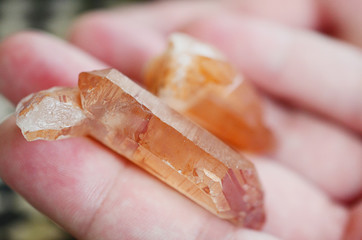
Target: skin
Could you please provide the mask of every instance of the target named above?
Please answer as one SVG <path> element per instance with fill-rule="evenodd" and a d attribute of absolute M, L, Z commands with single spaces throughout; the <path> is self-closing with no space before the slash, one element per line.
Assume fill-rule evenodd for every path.
<path fill-rule="evenodd" d="M 43 33 L 35 32 L 19 33 L 4 40 L 0 46 L 0 91 L 15 104 L 29 93 L 57 85 L 75 86 L 79 72 L 113 66 L 138 81 L 142 81 L 142 70 L 145 64 L 164 49 L 167 36 L 172 31 L 182 31 L 213 44 L 223 51 L 235 66 L 251 80 L 264 96 L 266 122 L 274 133 L 278 144 L 274 152 L 265 156 L 248 156 L 256 164 L 266 195 L 267 222 L 261 232 L 238 228 L 213 216 L 173 190 L 91 139 L 76 138 L 53 142 L 40 141 L 26 142 L 15 124 L 14 117 L 7 118 L 0 126 L 0 176 L 5 182 L 37 208 L 79 239 L 310 239 L 360 239 L 362 222 L 360 201 L 362 194 L 362 99 L 360 95 L 362 88 L 362 65 L 360 21 L 355 13 L 362 2 L 355 0 L 342 5 L 342 1 L 323 1 L 293 0 L 294 5 L 285 0 L 257 1 L 229 1 L 221 3 L 179 2 L 149 4 L 87 14 L 74 23 L 68 38 L 73 45 Z M 330 36 L 323 35 L 317 31 L 330 32 Z M 284 8 L 275 8 L 281 4 Z"/>

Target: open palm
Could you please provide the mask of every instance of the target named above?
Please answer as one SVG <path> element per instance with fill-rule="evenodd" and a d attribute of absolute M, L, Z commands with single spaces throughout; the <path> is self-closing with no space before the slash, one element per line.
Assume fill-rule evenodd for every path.
<path fill-rule="evenodd" d="M 0 125 L 0 176 L 10 186 L 22 195 L 33 205 L 79 239 L 326 239 L 339 239 L 345 233 L 349 218 L 349 211 L 346 203 L 361 197 L 362 189 L 362 146 L 360 136 L 362 132 L 362 53 L 358 48 L 301 28 L 314 28 L 314 24 L 302 20 L 280 25 L 239 15 L 237 10 L 221 6 L 217 3 L 204 3 L 178 2 L 129 7 L 107 12 L 92 13 L 81 18 L 72 28 L 70 40 L 76 47 L 46 34 L 37 32 L 20 33 L 10 37 L 0 45 L 0 91 L 15 103 L 30 93 L 56 85 L 67 86 L 76 86 L 78 72 L 112 66 L 138 81 L 142 81 L 142 70 L 148 60 L 164 49 L 167 36 L 172 31 L 183 31 L 215 45 L 224 52 L 238 69 L 251 79 L 260 90 L 265 100 L 265 117 L 277 140 L 277 147 L 272 155 L 264 156 L 249 156 L 255 163 L 265 190 L 267 218 L 263 233 L 238 228 L 227 222 L 217 218 L 97 142 L 86 138 L 76 138 L 53 142 L 40 141 L 26 142 L 16 125 L 14 117 L 10 117 Z"/>

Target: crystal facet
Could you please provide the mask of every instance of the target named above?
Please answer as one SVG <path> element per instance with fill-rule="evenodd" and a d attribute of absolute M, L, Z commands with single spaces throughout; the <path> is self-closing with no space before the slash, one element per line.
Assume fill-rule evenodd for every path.
<path fill-rule="evenodd" d="M 221 218 L 227 219 L 239 225 L 257 229 L 261 227 L 264 221 L 263 198 L 263 193 L 253 164 L 208 132 L 191 122 L 163 103 L 159 99 L 142 88 L 117 71 L 111 69 L 81 73 L 79 79 L 79 88 L 57 88 L 33 94 L 21 101 L 17 108 L 17 123 L 27 140 L 45 139 L 52 140 L 69 136 L 84 135 L 89 135 L 98 140 L 182 193 Z"/>
<path fill-rule="evenodd" d="M 173 34 L 170 38 L 168 49 L 160 56 L 151 62 L 146 72 L 146 85 L 148 90 L 155 94 L 176 110 L 187 116 L 229 144 L 239 149 L 253 151 L 262 151 L 269 150 L 273 143 L 271 132 L 263 125 L 260 100 L 252 86 L 239 74 L 235 70 L 220 52 L 213 47 L 198 41 L 184 34 Z"/>

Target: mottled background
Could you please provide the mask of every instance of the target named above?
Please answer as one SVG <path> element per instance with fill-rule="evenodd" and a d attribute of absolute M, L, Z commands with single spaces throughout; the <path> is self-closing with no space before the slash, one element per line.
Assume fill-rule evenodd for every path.
<path fill-rule="evenodd" d="M 93 9 L 108 8 L 134 2 L 140 2 L 141 0 L 68 0 L 0 0 L 0 41 L 13 33 L 27 29 L 39 29 L 50 32 L 61 37 L 65 37 L 68 27 L 77 16 L 82 13 Z M 47 240 L 74 239 L 63 231 L 53 223 L 29 205 L 19 196 L 10 190 L 0 179 L 0 240 Z M 14 111 L 14 106 L 0 94 L 0 122 L 8 115 Z"/>

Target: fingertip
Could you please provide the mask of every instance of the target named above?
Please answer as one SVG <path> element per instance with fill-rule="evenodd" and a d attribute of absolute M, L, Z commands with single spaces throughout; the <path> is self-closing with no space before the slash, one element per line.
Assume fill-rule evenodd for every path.
<path fill-rule="evenodd" d="M 9 37 L 2 42 L 0 46 L 0 91 L 10 100 L 14 103 L 18 102 L 22 98 L 32 92 L 37 91 L 57 85 L 65 85 L 69 86 L 76 85 L 79 72 L 89 70 L 106 66 L 105 64 L 91 57 L 67 43 L 49 34 L 33 31 L 18 33 Z"/>
<path fill-rule="evenodd" d="M 20 32 L 13 35 L 9 36 L 3 40 L 0 44 L 0 91 L 9 99 L 14 102 L 17 102 L 20 98 L 18 93 L 24 91 L 24 87 L 20 85 L 21 86 L 13 86 L 17 83 L 13 83 L 9 87 L 9 83 L 14 77 L 19 78 L 21 77 L 13 74 L 18 71 L 14 71 L 17 67 L 25 65 L 26 60 L 25 56 L 29 50 L 24 42 L 31 45 L 33 41 L 37 41 L 40 33 L 31 31 L 26 32 Z M 16 87 L 19 91 L 13 91 Z"/>

